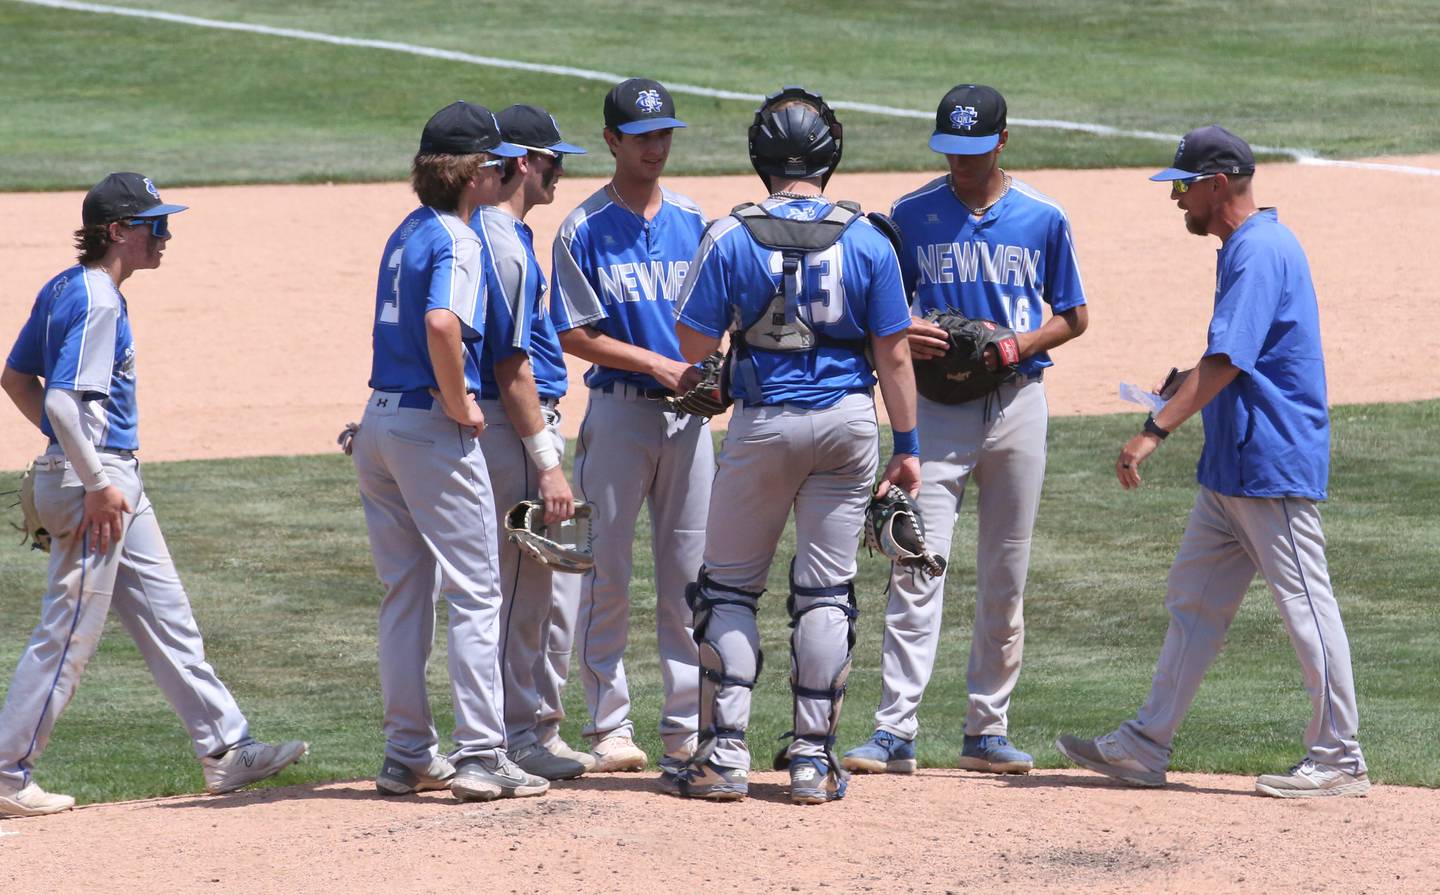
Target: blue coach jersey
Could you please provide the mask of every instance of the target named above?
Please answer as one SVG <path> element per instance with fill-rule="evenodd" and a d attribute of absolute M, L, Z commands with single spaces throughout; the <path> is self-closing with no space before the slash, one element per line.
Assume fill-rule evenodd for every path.
<path fill-rule="evenodd" d="M 969 317 L 995 320 L 1018 332 L 1034 331 L 1043 324 L 1043 302 L 1056 314 L 1086 303 L 1068 218 L 1058 204 L 1014 177 L 1009 191 L 977 220 L 949 187 L 948 176 L 942 176 L 896 201 L 891 213 L 902 232 L 901 270 L 917 317 L 932 310 L 954 307 Z M 1043 351 L 1021 362 L 1020 372 L 1032 377 L 1053 363 Z"/>
<path fill-rule="evenodd" d="M 138 450 L 138 413 L 135 390 L 135 353 L 126 302 L 107 272 L 75 265 L 48 281 L 36 297 L 31 313 L 7 359 L 8 366 L 20 373 L 42 377 L 46 387 L 80 392 L 83 398 L 82 429 L 97 449 Z M 47 416 L 42 419 L 42 431 L 53 441 L 55 436 Z"/>
<path fill-rule="evenodd" d="M 791 403 L 814 409 L 832 406 L 847 394 L 871 389 L 876 380 L 862 347 L 871 334 L 887 336 L 908 328 L 910 321 L 899 265 L 891 243 L 863 216 L 849 226 L 836 244 L 806 257 L 798 313 L 822 340 L 813 350 L 800 352 L 751 351 L 762 394 L 747 394 L 737 379 L 736 396 L 751 404 Z M 761 317 L 780 288 L 783 266 L 782 253 L 759 245 L 740 221 L 727 216 L 708 227 L 686 282 L 678 312 L 679 321 L 705 335 L 718 337 L 737 321 L 742 329 Z M 774 216 L 813 220 L 824 216 L 832 204 L 825 200 L 769 199 L 761 205 Z"/>
<path fill-rule="evenodd" d="M 1205 487 L 1225 495 L 1266 498 L 1295 496 L 1324 501 L 1327 495 L 1330 437 L 1325 371 L 1319 326 L 1318 303 L 1305 253 L 1293 233 L 1279 222 L 1274 208 L 1259 211 L 1237 229 L 1218 252 L 1214 311 L 1208 333 L 1207 355 L 1224 355 L 1242 372 L 1202 409 L 1205 437 L 1196 478 Z"/>
<path fill-rule="evenodd" d="M 544 282 L 539 277 L 539 267 L 518 229 L 526 226 L 502 209 L 483 205 L 474 212 L 470 224 L 482 241 L 488 297 L 484 338 L 477 354 L 481 383 L 480 397 L 490 399 L 499 399 L 499 390 L 494 369 L 494 363 L 532 349 L 531 330 L 534 309 Z"/>
<path fill-rule="evenodd" d="M 423 206 L 410 213 L 391 235 L 381 257 L 376 295 L 372 366 L 369 386 L 377 390 L 404 392 L 437 387 L 427 342 L 425 315 L 431 310 L 448 309 L 460 320 L 465 342 L 482 340 L 486 299 L 481 244 L 474 231 L 456 215 Z M 476 351 L 466 351 L 466 389 L 478 392 L 480 383 Z"/>
<path fill-rule="evenodd" d="M 664 189 L 662 205 L 653 220 L 647 221 L 613 201 L 607 188 L 594 193 L 565 219 L 556 237 L 553 254 L 551 318 L 559 334 L 580 326 L 591 326 L 603 334 L 676 360 L 682 360 L 674 327 L 674 310 L 685 276 L 705 228 L 703 213 L 691 200 Z M 661 386 L 649 375 L 595 365 L 586 373 L 585 383 L 594 389 L 619 381 L 650 390 Z"/>

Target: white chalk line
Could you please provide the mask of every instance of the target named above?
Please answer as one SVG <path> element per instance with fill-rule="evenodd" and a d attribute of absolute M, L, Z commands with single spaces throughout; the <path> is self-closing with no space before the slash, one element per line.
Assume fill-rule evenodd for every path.
<path fill-rule="evenodd" d="M 487 67 L 560 76 L 611 84 L 624 80 L 628 76 L 603 71 L 506 59 L 393 41 L 349 37 L 311 31 L 199 17 L 182 14 L 68 0 L 12 0 L 21 4 L 73 11 L 130 17 L 218 30 L 224 30 L 300 40 L 352 48 L 376 49 Z M 1251 145 L 1256 152 L 1287 157 L 1299 164 L 1360 169 L 1426 176 L 1440 176 L 1440 169 L 1411 165 L 1327 159 L 1310 149 Z M 1010 118 L 1011 122 L 1021 126 L 1079 132 L 1099 136 L 1177 142 L 1181 135 L 1153 131 L 1125 129 L 1101 124 L 1053 119 Z M 934 113 L 868 103 L 839 100 L 830 102 L 832 108 L 896 118 L 931 120 Z M 681 83 L 665 82 L 671 93 L 754 103 L 765 99 L 763 95 Z"/>

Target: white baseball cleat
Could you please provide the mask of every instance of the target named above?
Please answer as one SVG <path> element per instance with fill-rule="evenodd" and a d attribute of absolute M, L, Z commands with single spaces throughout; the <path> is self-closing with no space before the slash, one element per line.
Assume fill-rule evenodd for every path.
<path fill-rule="evenodd" d="M 1335 767 L 1315 763 L 1312 759 L 1306 758 L 1283 774 L 1260 775 L 1256 780 L 1256 792 L 1279 798 L 1364 797 L 1371 787 L 1366 773 L 1352 774 Z"/>
<path fill-rule="evenodd" d="M 595 760 L 594 772 L 600 773 L 626 771 L 643 771 L 648 762 L 648 756 L 633 741 L 630 737 L 618 735 L 610 735 L 599 740 L 592 749 L 591 754 Z"/>
<path fill-rule="evenodd" d="M 308 754 L 308 744 L 301 741 L 287 741 L 276 746 L 253 740 L 252 742 L 232 748 L 220 756 L 203 758 L 202 763 L 207 792 L 213 794 L 227 793 L 274 775 Z"/>
<path fill-rule="evenodd" d="M 557 735 L 554 739 L 541 743 L 542 747 L 553 755 L 580 763 L 588 773 L 596 767 L 596 759 L 592 754 L 573 749 Z"/>
<path fill-rule="evenodd" d="M 27 786 L 8 796 L 0 795 L 0 818 L 9 817 L 27 817 L 48 815 L 72 809 L 75 804 L 75 799 L 68 795 L 48 793 L 37 784 L 31 781 Z"/>
<path fill-rule="evenodd" d="M 1056 749 L 1064 756 L 1079 766 L 1135 786 L 1146 787 L 1163 787 L 1166 783 L 1165 771 L 1153 771 L 1125 751 L 1112 732 L 1091 740 L 1068 735 L 1061 736 L 1055 743 Z"/>

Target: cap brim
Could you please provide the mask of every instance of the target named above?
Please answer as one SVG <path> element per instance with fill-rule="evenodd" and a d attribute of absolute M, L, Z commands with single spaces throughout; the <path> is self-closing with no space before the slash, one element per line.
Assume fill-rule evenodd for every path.
<path fill-rule="evenodd" d="M 929 146 L 936 153 L 959 155 L 978 155 L 992 151 L 998 144 L 1000 138 L 999 134 L 977 137 L 967 137 L 937 132 L 930 137 Z"/>
<path fill-rule="evenodd" d="M 127 216 L 133 218 L 146 218 L 159 217 L 184 211 L 188 209 L 188 206 L 171 204 L 159 204 L 144 211 Z"/>
<path fill-rule="evenodd" d="M 684 122 L 671 118 L 652 118 L 633 121 L 617 126 L 616 130 L 624 134 L 635 135 L 647 133 L 662 129 L 683 128 L 687 126 Z"/>
<path fill-rule="evenodd" d="M 496 156 L 505 157 L 520 157 L 526 155 L 527 151 L 525 148 L 511 143 L 502 141 L 496 146 L 484 151 Z"/>
<path fill-rule="evenodd" d="M 1201 174 L 1171 167 L 1163 170 L 1149 177 L 1149 180 L 1159 182 L 1171 181 L 1187 179 L 1202 176 Z"/>
<path fill-rule="evenodd" d="M 587 154 L 587 150 L 576 145 L 567 143 L 562 141 L 544 148 L 556 153 L 567 154 Z"/>

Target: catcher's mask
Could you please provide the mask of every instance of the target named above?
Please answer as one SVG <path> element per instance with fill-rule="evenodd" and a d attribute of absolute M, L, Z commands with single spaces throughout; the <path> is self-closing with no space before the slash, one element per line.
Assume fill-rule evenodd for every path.
<path fill-rule="evenodd" d="M 833 111 L 820 95 L 797 86 L 788 86 L 769 96 L 757 110 L 748 134 L 749 155 L 754 169 L 770 190 L 771 177 L 778 176 L 794 179 L 821 178 L 822 190 L 839 163 L 842 155 L 842 128 Z"/>
<path fill-rule="evenodd" d="M 593 504 L 583 501 L 574 501 L 574 518 L 552 525 L 544 524 L 544 503 L 535 499 L 516 503 L 506 514 L 505 523 L 508 538 L 527 555 L 542 565 L 558 572 L 581 573 L 594 567 L 591 524 Z"/>

